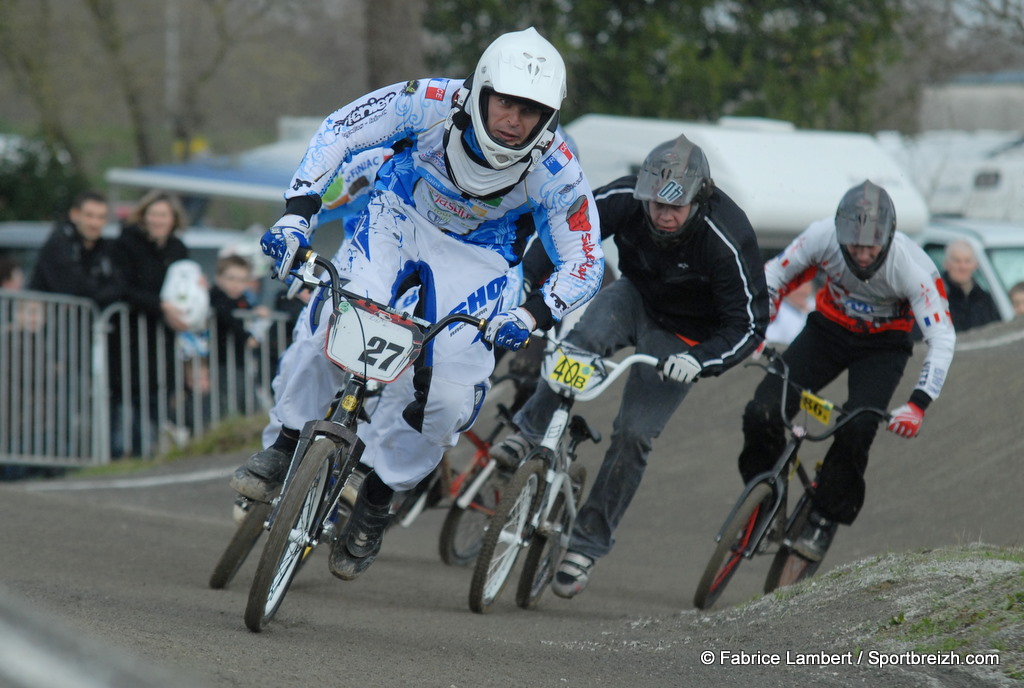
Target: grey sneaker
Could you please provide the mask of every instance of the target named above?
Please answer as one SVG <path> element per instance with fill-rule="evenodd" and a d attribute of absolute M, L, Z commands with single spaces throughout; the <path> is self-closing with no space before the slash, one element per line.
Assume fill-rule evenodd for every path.
<path fill-rule="evenodd" d="M 497 462 L 499 468 L 509 471 L 515 471 L 523 461 L 528 453 L 534 448 L 535 443 L 518 433 L 512 433 L 500 442 L 490 448 L 489 456 Z"/>
<path fill-rule="evenodd" d="M 801 556 L 812 562 L 820 562 L 824 557 L 830 546 L 838 526 L 836 522 L 822 516 L 812 510 L 808 516 L 808 520 L 797 540 L 792 543 L 791 549 Z"/>
<path fill-rule="evenodd" d="M 230 486 L 242 495 L 256 501 L 269 502 L 277 489 L 282 483 L 291 460 L 291 456 L 273 447 L 269 447 L 250 456 L 244 465 L 237 469 L 230 482 Z"/>
<path fill-rule="evenodd" d="M 586 588 L 595 560 L 588 556 L 575 551 L 569 550 L 561 562 L 552 582 L 552 591 L 559 597 L 569 599 L 580 593 Z"/>
<path fill-rule="evenodd" d="M 383 535 L 391 518 L 390 505 L 379 506 L 370 504 L 361 496 L 356 502 L 351 514 L 333 545 L 329 560 L 329 567 L 332 574 L 344 580 L 353 580 L 372 564 L 381 547 Z"/>

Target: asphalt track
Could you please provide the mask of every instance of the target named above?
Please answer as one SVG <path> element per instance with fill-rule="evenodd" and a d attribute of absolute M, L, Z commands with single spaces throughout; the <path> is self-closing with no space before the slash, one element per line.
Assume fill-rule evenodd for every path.
<path fill-rule="evenodd" d="M 709 619 L 725 623 L 731 607 L 757 596 L 769 563 L 763 558 L 745 564 L 713 612 L 696 613 L 690 602 L 717 530 L 741 487 L 735 467 L 741 411 L 761 375 L 758 370 L 741 368 L 697 385 L 657 444 L 643 486 L 620 529 L 615 550 L 597 565 L 590 589 L 571 602 L 546 594 L 537 611 L 518 610 L 509 589 L 490 615 L 473 615 L 466 604 L 472 571 L 444 566 L 436 548 L 443 512 L 428 511 L 409 527 L 391 530 L 376 564 L 359 580 L 345 584 L 329 575 L 323 551 L 302 571 L 270 628 L 257 635 L 244 628 L 243 615 L 255 555 L 226 591 L 206 587 L 211 568 L 231 535 L 229 473 L 244 457 L 240 454 L 195 457 L 124 477 L 5 484 L 0 489 L 0 686 L 422 686 L 484 688 L 491 686 L 744 686 L 773 676 L 755 668 L 724 673 L 699 662 Z M 922 436 L 908 441 L 882 431 L 872 454 L 867 505 L 855 527 L 842 529 L 819 575 L 839 565 L 882 553 L 981 541 L 997 545 L 1021 545 L 1024 530 L 1021 407 L 1024 324 L 1010 323 L 963 335 L 943 395 L 928 412 Z M 607 435 L 622 382 L 604 397 L 575 408 Z M 864 684 L 809 669 L 789 675 L 786 685 L 860 685 Z M 913 385 L 922 357 L 917 351 L 896 398 L 901 403 Z M 607 441 L 584 448 L 582 458 L 593 476 Z M 824 628 L 808 628 L 805 650 L 813 650 Z M 825 394 L 842 403 L 842 386 L 832 386 Z M 760 641 L 747 639 L 740 650 L 760 651 Z M 667 620 L 664 639 L 651 630 Z"/>

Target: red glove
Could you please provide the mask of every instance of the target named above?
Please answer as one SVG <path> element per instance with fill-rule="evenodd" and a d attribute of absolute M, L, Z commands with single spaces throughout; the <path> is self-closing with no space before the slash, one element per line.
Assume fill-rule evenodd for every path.
<path fill-rule="evenodd" d="M 912 402 L 908 403 L 892 411 L 887 430 L 906 438 L 913 438 L 919 432 L 924 415 L 924 411 L 916 404 Z"/>

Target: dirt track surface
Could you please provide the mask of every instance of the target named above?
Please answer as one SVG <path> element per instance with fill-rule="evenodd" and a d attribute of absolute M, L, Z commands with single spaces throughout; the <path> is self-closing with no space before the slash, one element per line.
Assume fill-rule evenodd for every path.
<path fill-rule="evenodd" d="M 717 530 L 741 487 L 734 461 L 740 445 L 739 416 L 761 373 L 742 368 L 698 384 L 656 446 L 642 489 L 620 529 L 615 550 L 598 564 L 589 590 L 570 602 L 546 593 L 537 611 L 519 610 L 509 589 L 490 615 L 471 614 L 467 602 L 471 570 L 446 567 L 436 553 L 443 511 L 427 512 L 408 528 L 392 529 L 374 566 L 358 581 L 343 583 L 330 576 L 322 550 L 299 575 L 275 620 L 261 635 L 248 632 L 242 620 L 255 554 L 227 590 L 209 590 L 206 579 L 232 532 L 228 475 L 243 455 L 197 457 L 122 478 L 5 484 L 0 489 L 4 518 L 0 538 L 0 582 L 16 605 L 41 613 L 52 631 L 96 645 L 156 670 L 157 686 L 411 686 L 473 688 L 516 686 L 747 686 L 752 685 L 831 686 L 1003 685 L 1003 674 L 962 668 L 849 666 L 767 666 L 722 664 L 721 653 L 838 653 L 883 650 L 869 632 L 912 612 L 896 593 L 916 585 L 937 600 L 970 587 L 972 575 L 936 575 L 932 585 L 894 565 L 883 579 L 841 588 L 832 583 L 881 555 L 979 542 L 1020 547 L 1024 533 L 1020 362 L 1024 356 L 1024 326 L 1010 324 L 963 336 L 943 396 L 928 413 L 922 437 L 908 441 L 882 431 L 872 453 L 866 509 L 854 528 L 842 528 L 815 585 L 794 596 L 758 597 L 769 559 L 746 561 L 714 610 L 697 613 L 690 604 Z M 619 385 L 602 399 L 575 407 L 607 436 L 618 401 Z M 17 683 L 0 671 L 0 685 L 128 685 L 109 677 L 81 683 Z M 895 400 L 902 403 L 915 381 L 921 358 L 917 351 Z M 593 476 L 608 440 L 584 449 L 583 460 Z M 11 662 L 12 645 L 0 641 L 0 666 Z M 825 394 L 842 403 L 842 388 L 832 387 Z M 1020 580 L 1020 558 L 1007 569 Z M 930 571 L 952 571 L 942 559 Z M 707 651 L 716 653 L 710 665 L 700 659 Z M 0 608 L 0 622 L 16 625 Z"/>

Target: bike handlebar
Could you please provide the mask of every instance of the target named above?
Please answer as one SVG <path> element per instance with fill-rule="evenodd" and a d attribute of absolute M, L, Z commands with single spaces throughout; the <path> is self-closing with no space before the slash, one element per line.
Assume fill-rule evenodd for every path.
<path fill-rule="evenodd" d="M 787 418 L 785 413 L 788 390 L 790 386 L 802 394 L 805 392 L 814 394 L 809 390 L 801 387 L 790 381 L 789 376 L 789 368 L 782 356 L 771 347 L 765 349 L 762 355 L 768 360 L 768 364 L 751 361 L 744 366 L 754 366 L 762 368 L 767 372 L 778 376 L 782 379 L 781 408 L 783 422 L 786 428 L 792 431 L 794 426 L 791 420 Z M 891 417 L 888 411 L 872 407 L 862 407 L 851 410 L 847 410 L 838 405 L 833 404 L 831 408 L 841 415 L 835 424 L 818 434 L 804 433 L 803 438 L 812 441 L 821 441 L 830 437 L 847 424 L 859 416 L 866 414 L 876 415 L 883 420 L 889 420 Z M 780 366 L 781 371 L 774 366 Z"/>
<path fill-rule="evenodd" d="M 468 314 L 462 313 L 452 313 L 445 316 L 433 323 L 405 313 L 401 313 L 380 303 L 372 302 L 378 307 L 388 312 L 407 318 L 421 328 L 424 334 L 424 344 L 450 325 L 461 322 L 471 324 L 482 332 L 487 328 L 488 320 Z M 363 296 L 345 289 L 339 285 L 341 279 L 337 269 L 330 260 L 324 258 L 311 249 L 307 250 L 297 258 L 297 262 L 316 265 L 322 268 L 328 273 L 329 279 L 326 283 L 318 279 L 312 285 L 327 286 L 331 291 L 333 307 L 336 311 L 343 298 L 368 300 Z"/>

